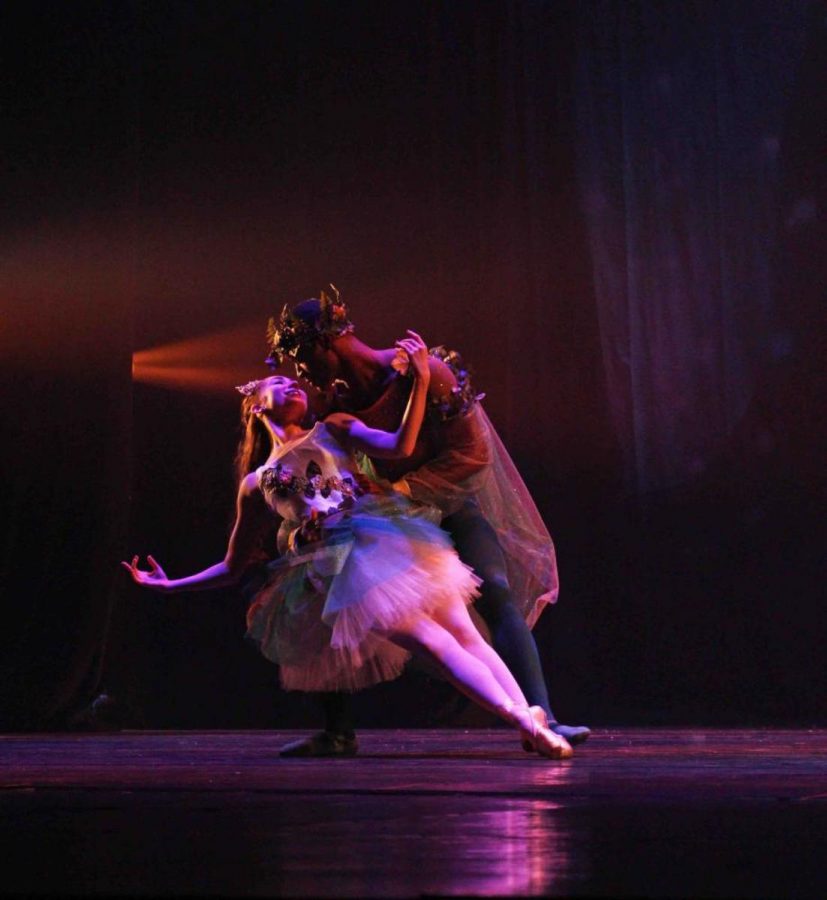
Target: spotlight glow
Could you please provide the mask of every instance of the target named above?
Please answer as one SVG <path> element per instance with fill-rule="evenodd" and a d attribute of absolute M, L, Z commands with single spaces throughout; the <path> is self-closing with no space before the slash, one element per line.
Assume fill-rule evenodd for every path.
<path fill-rule="evenodd" d="M 262 374 L 266 350 L 264 344 L 264 327 L 260 321 L 232 327 L 226 330 L 135 352 L 133 356 L 132 371 L 134 381 L 172 389 L 224 394 L 235 386 Z"/>

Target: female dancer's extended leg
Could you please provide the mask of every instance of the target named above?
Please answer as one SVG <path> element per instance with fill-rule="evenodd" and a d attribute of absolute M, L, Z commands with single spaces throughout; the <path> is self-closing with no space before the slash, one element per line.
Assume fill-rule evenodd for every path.
<path fill-rule="evenodd" d="M 459 644 L 487 667 L 503 689 L 514 702 L 526 706 L 530 705 L 512 673 L 498 653 L 485 641 L 470 617 L 467 606 L 457 600 L 450 605 L 442 607 L 433 614 L 433 619 L 452 635 Z"/>
<path fill-rule="evenodd" d="M 468 633 L 460 613 L 456 609 L 440 615 L 444 622 L 457 631 L 457 636 L 441 622 L 429 617 L 422 617 L 403 624 L 384 636 L 413 654 L 425 657 L 438 666 L 449 682 L 475 702 L 531 737 L 534 747 L 542 754 L 551 758 L 566 758 L 572 754 L 569 744 L 562 738 L 541 725 L 526 703 L 524 697 L 502 661 L 497 657 L 492 671 L 490 654 L 475 645 L 473 636 Z M 467 649 L 463 642 L 471 644 L 477 652 Z"/>

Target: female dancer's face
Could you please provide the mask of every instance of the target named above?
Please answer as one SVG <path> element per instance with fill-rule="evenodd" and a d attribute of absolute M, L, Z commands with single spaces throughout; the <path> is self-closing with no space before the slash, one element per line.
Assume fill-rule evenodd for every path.
<path fill-rule="evenodd" d="M 280 375 L 276 375 L 262 380 L 257 391 L 257 401 L 263 412 L 269 413 L 272 418 L 281 423 L 296 422 L 301 421 L 307 412 L 307 395 L 298 385 L 295 379 Z"/>

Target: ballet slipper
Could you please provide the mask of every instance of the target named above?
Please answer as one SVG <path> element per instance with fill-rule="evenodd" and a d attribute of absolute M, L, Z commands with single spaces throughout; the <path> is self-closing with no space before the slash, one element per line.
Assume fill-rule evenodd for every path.
<path fill-rule="evenodd" d="M 531 749 L 548 758 L 555 759 L 567 759 L 573 756 L 573 750 L 566 739 L 550 730 L 546 725 L 547 719 L 545 712 L 538 706 L 530 707 L 522 706 L 512 702 L 506 709 L 508 716 L 520 731 L 523 741 L 530 744 Z"/>
<path fill-rule="evenodd" d="M 527 708 L 534 728 L 529 734 L 536 751 L 542 755 L 554 759 L 567 759 L 573 757 L 573 749 L 565 737 L 554 732 L 545 724 L 548 720 L 543 709 L 537 706 Z"/>
<path fill-rule="evenodd" d="M 548 717 L 544 710 L 538 706 L 528 708 L 532 718 L 538 726 L 548 728 Z M 535 748 L 531 733 L 521 727 L 520 732 L 523 750 L 528 753 L 535 752 Z"/>

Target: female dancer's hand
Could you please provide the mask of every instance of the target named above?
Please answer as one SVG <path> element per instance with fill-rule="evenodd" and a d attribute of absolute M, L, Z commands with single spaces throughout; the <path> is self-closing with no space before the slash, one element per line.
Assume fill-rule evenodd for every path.
<path fill-rule="evenodd" d="M 396 346 L 406 352 L 415 376 L 419 381 L 427 384 L 430 379 L 429 357 L 427 345 L 417 333 L 408 328 L 407 333 L 409 337 L 397 341 Z"/>
<path fill-rule="evenodd" d="M 152 556 L 148 554 L 147 559 L 150 566 L 150 571 L 143 570 L 138 567 L 139 556 L 134 556 L 132 560 L 131 564 L 124 561 L 120 563 L 130 574 L 136 584 L 161 591 L 165 590 L 169 586 L 169 581 L 165 573 L 162 568 Z"/>

